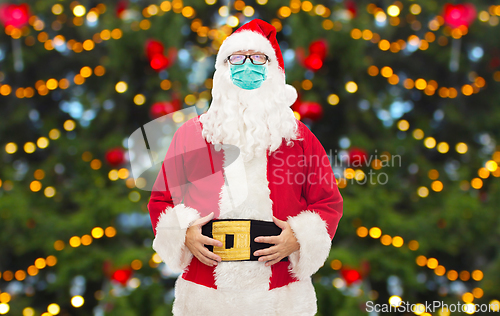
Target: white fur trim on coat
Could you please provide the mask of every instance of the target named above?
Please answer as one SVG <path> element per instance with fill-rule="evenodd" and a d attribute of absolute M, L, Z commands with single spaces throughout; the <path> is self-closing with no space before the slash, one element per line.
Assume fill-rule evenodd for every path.
<path fill-rule="evenodd" d="M 224 147 L 224 175 L 227 183 L 222 186 L 219 199 L 220 219 L 252 219 L 272 222 L 272 201 L 270 197 L 270 191 L 267 179 L 267 159 L 266 155 L 252 158 L 249 162 L 244 162 L 240 154 L 234 162 L 231 156 L 240 153 L 230 146 Z M 239 291 L 245 289 L 254 291 L 258 290 L 265 292 L 269 289 L 269 282 L 272 272 L 270 267 L 266 267 L 264 262 L 254 261 L 244 262 L 222 262 L 217 265 L 214 272 L 215 282 L 219 291 L 232 290 Z"/>
<path fill-rule="evenodd" d="M 327 230 L 327 225 L 318 214 L 312 211 L 306 210 L 293 217 L 289 217 L 287 221 L 291 227 L 296 238 L 300 245 L 300 249 L 288 256 L 291 263 L 290 271 L 293 275 L 300 280 L 307 279 L 319 269 L 323 265 L 329 254 L 331 247 L 331 240 Z"/>
<path fill-rule="evenodd" d="M 187 229 L 193 221 L 200 218 L 200 215 L 198 211 L 183 204 L 179 204 L 172 208 L 168 207 L 160 216 L 156 228 L 156 236 L 153 242 L 153 248 L 173 272 L 181 273 L 189 264 L 194 256 L 185 245 L 185 237 Z"/>
<path fill-rule="evenodd" d="M 194 283 L 183 279 L 180 275 L 176 281 L 175 290 L 175 300 L 173 306 L 173 315 L 178 316 L 253 316 L 257 315 L 268 316 L 311 316 L 315 315 L 317 310 L 316 295 L 311 279 L 293 282 L 285 286 L 269 290 L 264 290 L 257 287 L 225 289 L 215 289 Z"/>

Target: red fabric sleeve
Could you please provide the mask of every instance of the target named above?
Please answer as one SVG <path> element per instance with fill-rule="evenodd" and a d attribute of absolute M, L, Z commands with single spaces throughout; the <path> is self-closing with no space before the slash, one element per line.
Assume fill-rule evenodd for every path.
<path fill-rule="evenodd" d="M 343 213 L 343 199 L 339 191 L 334 174 L 332 170 L 330 159 L 327 155 L 322 145 L 316 137 L 303 123 L 300 123 L 303 131 L 302 135 L 304 139 L 304 152 L 307 163 L 307 173 L 308 177 L 304 187 L 304 196 L 308 205 L 308 210 L 315 211 L 327 223 L 327 230 L 332 240 L 337 230 L 338 225 Z"/>
<path fill-rule="evenodd" d="M 155 236 L 156 236 L 156 227 L 161 213 L 165 211 L 166 208 L 174 206 L 182 202 L 182 194 L 183 184 L 187 183 L 184 171 L 183 154 L 184 152 L 182 144 L 182 140 L 185 130 L 184 124 L 175 133 L 155 182 L 148 205 L 152 225 Z"/>

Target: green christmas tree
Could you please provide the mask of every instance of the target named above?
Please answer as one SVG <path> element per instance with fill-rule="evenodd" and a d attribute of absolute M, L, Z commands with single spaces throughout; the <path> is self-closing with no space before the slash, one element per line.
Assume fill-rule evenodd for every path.
<path fill-rule="evenodd" d="M 0 315 L 170 315 L 175 276 L 151 248 L 153 236 L 147 208 L 149 194 L 133 177 L 127 151 L 129 135 L 156 117 L 194 106 L 200 114 L 210 105 L 214 60 L 222 41 L 243 23 L 258 17 L 276 26 L 289 82 L 299 90 L 299 100 L 292 106 L 297 116 L 317 135 L 330 157 L 344 201 L 344 213 L 327 262 L 313 278 L 318 298 L 318 315 L 366 315 L 373 304 L 415 305 L 435 300 L 447 304 L 487 304 L 491 313 L 498 310 L 500 294 L 499 220 L 496 211 L 500 204 L 498 126 L 500 119 L 500 40 L 498 34 L 500 7 L 485 1 L 449 4 L 432 0 L 418 1 L 240 1 L 58 1 L 41 0 L 21 2 L 13 1 L 0 3 L 0 20 L 5 30 L 0 36 L 0 142 L 2 147 L 0 173 Z M 450 308 L 406 313 L 429 316 L 459 314 Z M 396 315 L 396 310 L 369 313 Z"/>

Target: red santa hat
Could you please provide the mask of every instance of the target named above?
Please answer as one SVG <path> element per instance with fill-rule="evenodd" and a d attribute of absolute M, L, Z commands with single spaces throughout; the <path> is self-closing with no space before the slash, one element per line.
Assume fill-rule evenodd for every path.
<path fill-rule="evenodd" d="M 280 74 L 283 78 L 283 84 L 285 84 L 285 70 L 284 63 L 280 47 L 276 38 L 276 28 L 270 24 L 260 19 L 254 19 L 239 28 L 224 40 L 218 52 L 216 62 L 216 69 L 228 66 L 224 61 L 227 57 L 236 51 L 243 50 L 253 50 L 261 52 L 265 54 L 270 58 L 268 74 Z M 286 102 L 292 104 L 297 98 L 297 92 L 295 88 L 289 85 L 285 85 Z"/>

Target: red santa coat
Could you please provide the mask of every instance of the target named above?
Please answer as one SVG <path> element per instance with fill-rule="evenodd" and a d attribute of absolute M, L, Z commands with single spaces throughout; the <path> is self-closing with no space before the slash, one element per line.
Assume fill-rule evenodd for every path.
<path fill-rule="evenodd" d="M 310 278 L 326 261 L 342 213 L 343 201 L 335 181 L 328 156 L 318 140 L 303 123 L 297 121 L 299 138 L 288 144 L 284 141 L 280 147 L 270 155 L 254 158 L 248 162 L 243 162 L 241 156 L 233 155 L 229 149 L 215 150 L 212 144 L 208 144 L 201 134 L 202 126 L 197 117 L 183 124 L 175 134 L 157 179 L 148 205 L 155 234 L 154 249 L 172 270 L 182 272 L 176 283 L 176 297 L 173 310 L 175 315 L 233 315 L 237 308 L 239 315 L 281 315 L 285 314 L 312 315 L 316 314 L 316 297 Z M 289 223 L 301 248 L 289 256 L 289 260 L 266 268 L 263 262 L 250 261 L 234 262 L 221 262 L 215 267 L 206 266 L 190 253 L 184 243 L 186 230 L 191 222 L 212 212 L 220 219 L 252 219 L 272 221 L 272 216 Z"/>

